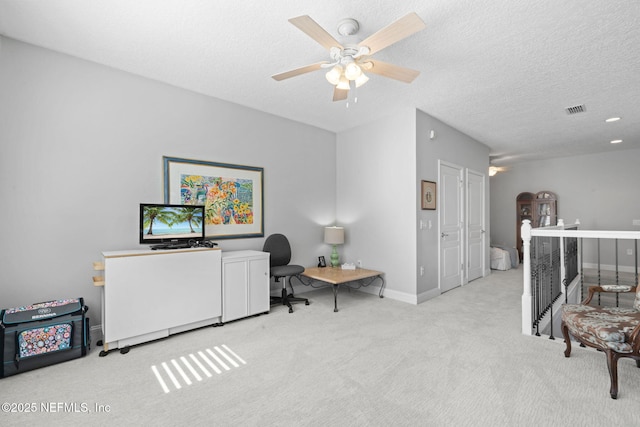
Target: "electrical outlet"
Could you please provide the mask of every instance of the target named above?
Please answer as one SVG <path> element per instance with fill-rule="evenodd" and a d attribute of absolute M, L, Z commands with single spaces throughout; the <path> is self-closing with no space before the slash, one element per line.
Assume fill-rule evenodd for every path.
<path fill-rule="evenodd" d="M 632 220 L 632 225 L 635 226 L 640 226 L 640 219 L 636 219 Z"/>
<path fill-rule="evenodd" d="M 420 266 L 420 276 L 423 276 L 424 274 L 424 272 L 425 270 L 423 266 Z"/>
<path fill-rule="evenodd" d="M 633 250 L 631 249 L 627 249 L 627 255 L 633 255 Z"/>

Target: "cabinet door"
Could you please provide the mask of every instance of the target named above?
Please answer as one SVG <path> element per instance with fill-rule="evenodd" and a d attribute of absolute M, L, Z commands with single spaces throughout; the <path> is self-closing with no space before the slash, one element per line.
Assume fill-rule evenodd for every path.
<path fill-rule="evenodd" d="M 248 298 L 247 279 L 247 260 L 240 260 L 238 261 L 223 261 L 223 301 L 222 308 L 223 306 L 222 321 L 224 322 L 248 316 L 248 311 L 247 302 Z"/>
<path fill-rule="evenodd" d="M 268 312 L 270 308 L 270 294 L 269 271 L 269 259 L 267 258 L 253 259 L 249 261 L 249 315 L 254 314 Z"/>

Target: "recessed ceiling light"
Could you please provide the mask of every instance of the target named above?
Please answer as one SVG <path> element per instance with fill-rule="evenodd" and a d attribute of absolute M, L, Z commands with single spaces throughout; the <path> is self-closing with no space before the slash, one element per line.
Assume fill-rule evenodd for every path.
<path fill-rule="evenodd" d="M 613 140 L 612 139 L 611 144 L 613 144 L 621 143 L 623 141 L 620 139 L 616 139 L 618 140 Z"/>
<path fill-rule="evenodd" d="M 613 122 L 618 121 L 622 118 L 619 117 L 613 117 L 606 119 L 605 122 L 609 123 Z"/>

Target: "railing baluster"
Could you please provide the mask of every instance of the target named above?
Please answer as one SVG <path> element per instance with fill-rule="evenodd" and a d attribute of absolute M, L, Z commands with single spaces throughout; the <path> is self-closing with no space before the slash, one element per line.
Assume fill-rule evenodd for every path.
<path fill-rule="evenodd" d="M 580 291 L 580 301 L 584 301 L 584 267 L 583 246 L 583 238 L 580 238 Z"/>
<path fill-rule="evenodd" d="M 598 239 L 597 242 L 597 264 L 598 282 L 598 286 L 601 286 L 601 276 L 600 255 L 600 239 Z M 601 295 L 602 294 L 598 293 L 598 305 L 601 305 Z"/>
<path fill-rule="evenodd" d="M 617 238 L 615 240 L 615 282 L 617 286 L 619 283 L 619 267 L 618 254 L 619 248 L 618 244 L 619 242 Z M 619 292 L 615 292 L 616 298 L 616 307 L 619 307 Z"/>
<path fill-rule="evenodd" d="M 634 245 L 635 245 L 633 253 L 635 255 L 636 263 L 636 286 L 638 286 L 638 239 L 637 239 L 633 241 Z"/>

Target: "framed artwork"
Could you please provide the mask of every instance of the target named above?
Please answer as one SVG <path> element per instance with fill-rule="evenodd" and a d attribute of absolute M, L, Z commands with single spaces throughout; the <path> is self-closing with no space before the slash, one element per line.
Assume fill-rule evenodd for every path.
<path fill-rule="evenodd" d="M 205 205 L 205 236 L 212 239 L 264 237 L 263 198 L 263 168 L 228 164 L 163 156 L 164 170 L 164 203 L 187 205 Z"/>
<path fill-rule="evenodd" d="M 436 182 L 422 180 L 421 185 L 421 208 L 424 210 L 436 210 Z"/>

